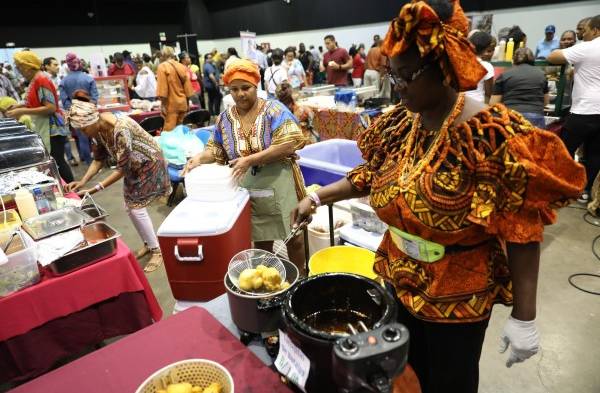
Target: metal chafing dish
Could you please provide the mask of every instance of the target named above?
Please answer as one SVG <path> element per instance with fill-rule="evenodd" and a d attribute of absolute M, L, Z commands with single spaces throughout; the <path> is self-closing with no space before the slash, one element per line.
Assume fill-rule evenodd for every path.
<path fill-rule="evenodd" d="M 117 250 L 117 238 L 121 236 L 119 232 L 109 225 L 103 222 L 96 222 L 87 225 L 81 228 L 84 239 L 84 241 L 72 251 L 48 265 L 49 270 L 56 275 L 63 275 L 73 271 L 98 262 L 115 254 Z"/>
<path fill-rule="evenodd" d="M 83 198 L 81 202 L 80 210 L 91 217 L 93 221 L 100 221 L 105 219 L 109 215 L 106 210 L 99 206 L 92 197 L 89 193 L 86 193 Z"/>
<path fill-rule="evenodd" d="M 335 85 L 331 84 L 325 85 L 314 85 L 305 87 L 300 91 L 300 95 L 306 97 L 314 96 L 331 95 L 335 93 L 336 89 Z"/>
<path fill-rule="evenodd" d="M 29 218 L 23 222 L 23 227 L 34 240 L 38 240 L 63 232 L 79 227 L 87 223 L 94 221 L 92 217 L 75 207 L 66 207 L 34 217 Z"/>

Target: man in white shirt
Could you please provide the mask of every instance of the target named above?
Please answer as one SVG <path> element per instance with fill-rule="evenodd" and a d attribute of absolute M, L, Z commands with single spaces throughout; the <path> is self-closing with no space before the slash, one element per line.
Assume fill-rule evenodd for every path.
<path fill-rule="evenodd" d="M 600 169 L 600 14 L 589 19 L 583 30 L 583 42 L 569 48 L 553 51 L 547 59 L 550 63 L 561 64 L 569 63 L 574 65 L 574 88 L 573 86 L 571 112 L 567 119 L 561 136 L 569 152 L 573 155 L 579 146 L 583 144 L 586 161 L 586 170 L 588 182 L 585 192 L 588 196 L 594 180 Z M 586 199 L 584 194 L 582 200 Z"/>
<path fill-rule="evenodd" d="M 270 97 L 274 98 L 276 91 L 277 87 L 284 81 L 288 80 L 288 75 L 287 71 L 281 64 L 283 60 L 283 51 L 278 48 L 272 51 L 271 58 L 274 64 L 265 71 L 264 80 L 265 88 Z"/>

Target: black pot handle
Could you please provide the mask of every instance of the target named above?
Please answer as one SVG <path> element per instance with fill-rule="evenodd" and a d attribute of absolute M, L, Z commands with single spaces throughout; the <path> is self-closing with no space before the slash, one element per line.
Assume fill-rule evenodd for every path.
<path fill-rule="evenodd" d="M 270 311 L 274 309 L 279 308 L 283 303 L 284 296 L 278 295 L 279 296 L 275 296 L 265 299 L 258 299 L 257 302 L 257 307 L 258 311 L 264 311 L 262 312 Z"/>

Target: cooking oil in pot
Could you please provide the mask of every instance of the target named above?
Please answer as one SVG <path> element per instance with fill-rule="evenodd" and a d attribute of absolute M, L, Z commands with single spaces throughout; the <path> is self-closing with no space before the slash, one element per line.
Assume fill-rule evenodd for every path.
<path fill-rule="evenodd" d="M 360 322 L 364 323 L 367 326 L 372 326 L 372 322 L 370 317 L 360 312 L 349 309 L 327 309 L 315 312 L 304 317 L 302 321 L 314 329 L 331 334 L 346 336 L 352 335 L 351 326 L 358 327 Z"/>

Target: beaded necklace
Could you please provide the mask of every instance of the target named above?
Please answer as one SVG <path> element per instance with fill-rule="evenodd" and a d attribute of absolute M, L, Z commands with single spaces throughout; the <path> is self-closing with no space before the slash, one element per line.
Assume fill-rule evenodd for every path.
<path fill-rule="evenodd" d="M 424 146 L 427 135 L 419 137 L 421 126 L 422 118 L 420 114 L 415 115 L 400 162 L 400 174 L 398 182 L 401 190 L 404 191 L 408 190 L 410 186 L 423 172 L 431 163 L 443 144 L 444 148 L 442 153 L 446 152 L 449 146 L 449 128 L 459 116 L 464 107 L 464 93 L 459 94 L 452 110 L 443 122 L 442 126 L 425 152 L 418 158 Z M 433 166 L 434 171 L 441 165 L 442 159 L 439 159 Z M 443 158 L 446 154 L 441 154 L 439 158 Z"/>

